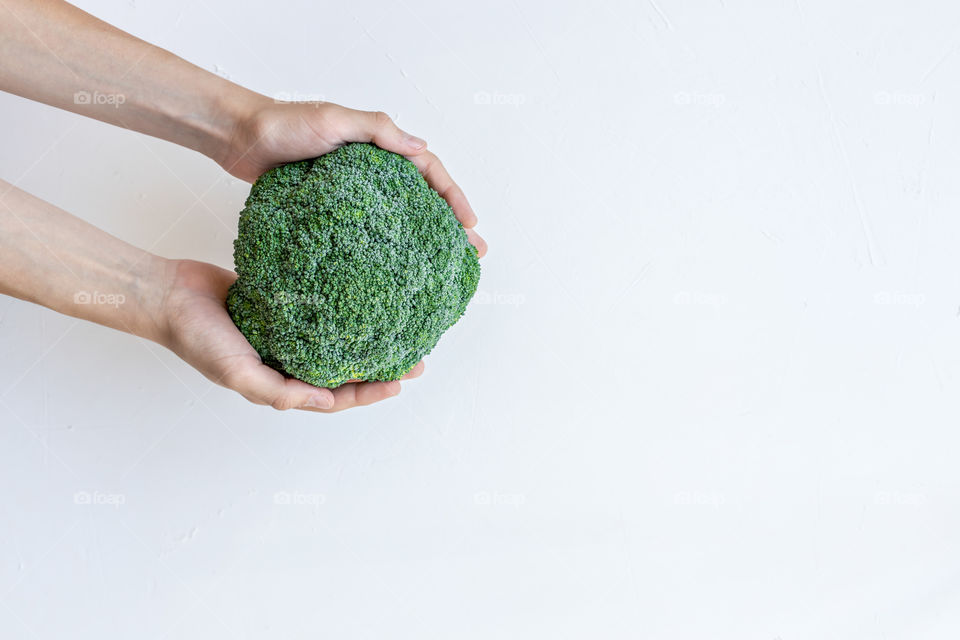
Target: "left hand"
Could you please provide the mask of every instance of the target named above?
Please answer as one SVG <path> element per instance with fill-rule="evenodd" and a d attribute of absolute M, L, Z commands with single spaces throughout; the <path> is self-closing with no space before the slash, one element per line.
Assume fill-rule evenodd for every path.
<path fill-rule="evenodd" d="M 355 110 L 327 102 L 280 102 L 258 95 L 250 107 L 244 110 L 223 156 L 217 160 L 224 169 L 238 178 L 252 182 L 267 170 L 286 163 L 319 156 L 328 153 L 349 142 L 371 142 L 379 147 L 405 156 L 416 165 L 431 187 L 449 203 L 481 257 L 486 253 L 487 244 L 473 229 L 478 220 L 463 192 L 450 176 L 436 155 L 427 150 L 426 142 L 401 130 L 385 113 Z"/>
<path fill-rule="evenodd" d="M 328 413 L 374 403 L 397 395 L 401 389 L 400 381 L 346 383 L 334 389 L 320 388 L 287 376 L 262 363 L 261 358 L 234 324 L 225 307 L 227 291 L 236 278 L 235 273 L 207 263 L 185 260 L 165 261 L 159 317 L 162 329 L 154 339 L 171 350 L 213 382 L 236 391 L 255 404 L 269 405 L 278 410 L 298 409 Z M 425 370 L 422 361 L 400 380 L 418 377 Z"/>

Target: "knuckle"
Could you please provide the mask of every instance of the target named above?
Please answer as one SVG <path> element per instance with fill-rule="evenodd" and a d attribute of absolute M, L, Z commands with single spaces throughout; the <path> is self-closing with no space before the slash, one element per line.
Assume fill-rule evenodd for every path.
<path fill-rule="evenodd" d="M 382 111 L 376 111 L 372 113 L 373 120 L 376 128 L 388 128 L 393 126 L 394 124 L 392 120 L 388 114 Z"/>
<path fill-rule="evenodd" d="M 337 104 L 329 102 L 317 102 L 314 106 L 317 112 L 326 116 L 334 116 L 342 114 L 345 110 L 345 108 Z"/>
<path fill-rule="evenodd" d="M 294 408 L 293 399 L 287 394 L 284 393 L 277 396 L 270 402 L 270 406 L 274 409 L 280 411 L 286 411 Z"/>
<path fill-rule="evenodd" d="M 246 125 L 246 144 L 265 139 L 270 139 L 275 135 L 278 119 L 274 117 L 269 113 L 263 112 L 259 112 L 250 118 Z"/>
<path fill-rule="evenodd" d="M 245 388 L 245 384 L 246 380 L 244 375 L 232 370 L 226 372 L 220 379 L 220 383 L 224 386 L 235 391 L 242 393 Z"/>
<path fill-rule="evenodd" d="M 421 171 L 425 174 L 434 172 L 439 164 L 439 158 L 435 154 L 428 150 L 422 156 L 423 167 Z"/>
<path fill-rule="evenodd" d="M 264 400 L 258 397 L 246 394 L 241 394 L 247 401 L 251 403 L 259 406 L 263 406 L 267 404 Z"/>

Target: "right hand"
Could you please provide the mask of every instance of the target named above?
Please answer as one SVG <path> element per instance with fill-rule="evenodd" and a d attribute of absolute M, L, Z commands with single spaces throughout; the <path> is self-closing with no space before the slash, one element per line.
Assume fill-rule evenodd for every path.
<path fill-rule="evenodd" d="M 446 200 L 465 229 L 470 242 L 476 246 L 480 258 L 487 252 L 487 244 L 473 229 L 478 220 L 460 187 L 454 182 L 436 155 L 428 150 L 426 142 L 403 131 L 383 112 L 359 111 L 328 102 L 281 102 L 256 94 L 238 105 L 232 128 L 233 134 L 221 157 L 215 159 L 223 168 L 236 177 L 251 182 L 268 170 L 286 163 L 315 157 L 328 153 L 349 142 L 371 142 L 379 147 L 405 156 L 415 164 L 430 185 Z"/>

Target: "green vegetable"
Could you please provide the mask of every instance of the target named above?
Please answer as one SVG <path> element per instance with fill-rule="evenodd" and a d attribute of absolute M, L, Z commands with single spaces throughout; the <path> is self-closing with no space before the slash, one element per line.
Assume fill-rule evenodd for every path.
<path fill-rule="evenodd" d="M 314 159 L 292 163 L 268 171 L 255 182 L 240 217 L 238 237 L 233 246 L 237 279 L 228 292 L 227 308 L 236 325 L 268 365 L 318 387 L 336 387 L 348 380 L 393 380 L 401 377 L 435 346 L 441 335 L 461 317 L 478 284 L 480 270 L 477 253 L 447 203 L 430 187 L 410 160 L 369 144 L 354 143 Z"/>

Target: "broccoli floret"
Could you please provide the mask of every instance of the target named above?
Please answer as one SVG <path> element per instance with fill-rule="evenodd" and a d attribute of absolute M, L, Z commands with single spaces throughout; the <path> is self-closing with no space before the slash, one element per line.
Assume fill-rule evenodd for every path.
<path fill-rule="evenodd" d="M 401 156 L 368 144 L 353 143 L 314 159 L 287 164 L 264 173 L 254 184 L 240 216 L 238 237 L 233 245 L 237 279 L 228 292 L 227 309 L 238 327 L 267 365 L 318 387 L 336 387 L 348 380 L 396 380 L 406 373 L 435 346 L 442 334 L 462 316 L 477 287 L 480 271 L 477 252 L 447 203 L 426 182 L 413 163 Z"/>

